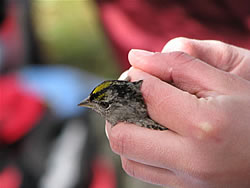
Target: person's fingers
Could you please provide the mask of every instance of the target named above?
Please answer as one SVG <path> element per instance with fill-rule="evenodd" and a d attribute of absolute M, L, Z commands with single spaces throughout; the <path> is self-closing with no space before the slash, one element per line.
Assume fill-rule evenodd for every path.
<path fill-rule="evenodd" d="M 209 135 L 213 134 L 215 130 L 209 125 L 213 125 L 218 124 L 217 119 L 224 118 L 219 116 L 223 114 L 219 111 L 222 110 L 215 105 L 214 106 L 214 101 L 209 99 L 197 98 L 196 96 L 189 93 L 181 90 L 151 75 L 138 69 L 134 68 L 129 70 L 129 77 L 131 77 L 132 81 L 143 79 L 143 83 L 141 89 L 150 117 L 157 122 L 162 125 L 167 127 L 178 134 L 186 136 L 192 136 L 197 137 L 203 135 Z"/>
<path fill-rule="evenodd" d="M 181 37 L 170 40 L 164 47 L 162 52 L 169 52 L 180 51 L 184 52 L 205 62 L 211 65 L 224 71 L 229 72 L 236 74 L 245 79 L 250 80 L 250 54 L 249 50 L 244 49 L 218 41 L 212 40 L 200 40 L 190 39 Z"/>
<path fill-rule="evenodd" d="M 109 140 L 111 149 L 116 153 L 131 160 L 147 165 L 155 167 L 168 169 L 174 172 L 178 172 L 187 173 L 191 172 L 192 175 L 198 174 L 203 171 L 205 172 L 210 170 L 206 165 L 202 163 L 202 159 L 206 159 L 206 156 L 197 156 L 197 160 L 194 160 L 197 154 L 197 150 L 193 150 L 193 142 L 186 137 L 180 136 L 176 134 L 169 130 L 165 131 L 149 130 L 151 129 L 144 128 L 131 124 L 119 123 L 113 127 L 108 123 L 106 123 Z M 196 142 L 203 142 L 206 137 L 199 137 L 200 139 Z M 207 146 L 207 151 L 211 150 L 211 146 Z M 204 169 L 197 168 L 197 166 L 205 167 L 205 171 Z M 215 144 L 213 142 L 211 145 Z"/>
<path fill-rule="evenodd" d="M 175 187 L 181 187 L 181 182 L 177 180 L 180 179 L 172 172 L 166 169 L 154 167 L 136 162 L 128 159 L 124 157 L 121 157 L 122 166 L 125 172 L 129 175 L 136 178 L 149 183 L 160 185 Z"/>
<path fill-rule="evenodd" d="M 151 129 L 144 128 L 131 124 L 119 123 L 113 127 L 108 123 L 106 123 L 109 140 L 111 149 L 116 153 L 123 156 L 138 162 L 157 167 L 166 168 L 174 170 L 175 169 L 182 170 L 186 169 L 189 163 L 189 157 L 185 156 L 185 147 L 183 139 L 178 135 L 169 130 L 165 131 L 149 130 Z M 164 154 L 168 153 L 167 156 Z"/>
<path fill-rule="evenodd" d="M 206 185 L 202 182 L 194 178 L 192 178 L 185 174 L 183 174 L 179 172 L 174 172 L 170 170 L 161 168 L 154 167 L 149 165 L 147 165 L 128 159 L 125 157 L 121 156 L 122 167 L 127 174 L 131 176 L 146 182 L 151 183 L 158 185 L 163 185 L 169 187 L 181 188 L 186 187 L 186 188 L 201 187 L 206 187 Z"/>
<path fill-rule="evenodd" d="M 213 95 L 224 94 L 237 93 L 242 86 L 237 84 L 231 84 L 236 80 L 241 78 L 237 76 L 220 70 L 206 63 L 183 52 L 158 53 L 154 53 L 141 50 L 131 50 L 129 54 L 129 60 L 132 66 L 136 68 L 140 69 L 165 81 L 172 83 L 177 87 L 181 89 L 190 93 L 194 94 L 199 97 L 205 97 L 210 96 L 212 92 Z"/>

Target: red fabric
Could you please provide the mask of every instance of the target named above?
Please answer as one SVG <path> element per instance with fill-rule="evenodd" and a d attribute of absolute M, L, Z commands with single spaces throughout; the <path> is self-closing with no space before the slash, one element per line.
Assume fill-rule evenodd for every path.
<path fill-rule="evenodd" d="M 127 69 L 129 66 L 127 59 L 127 53 L 132 48 L 137 48 L 155 51 L 160 51 L 169 39 L 181 36 L 199 39 L 210 39 L 219 40 L 250 49 L 250 5 L 249 0 L 237 0 L 239 1 L 230 0 L 158 0 L 97 0 L 99 6 L 101 19 L 102 19 L 104 27 L 107 33 L 114 45 L 114 49 L 121 61 L 122 69 Z"/>
<path fill-rule="evenodd" d="M 32 94 L 25 91 L 20 87 L 18 81 L 16 77 L 12 75 L 13 76 L 4 76 L 0 77 L 0 141 L 8 144 L 14 142 L 22 137 L 29 132 L 32 127 L 37 124 L 41 117 L 43 113 L 43 105 L 39 98 L 38 98 Z"/>
<path fill-rule="evenodd" d="M 8 167 L 6 168 L 1 172 L 0 173 L 0 188 L 19 188 L 21 184 L 22 178 L 20 173 L 16 168 L 12 167 Z"/>
<path fill-rule="evenodd" d="M 93 177 L 92 181 L 90 185 L 90 188 L 115 188 L 116 186 L 116 178 L 114 169 L 112 165 L 103 160 L 96 160 L 93 166 Z"/>

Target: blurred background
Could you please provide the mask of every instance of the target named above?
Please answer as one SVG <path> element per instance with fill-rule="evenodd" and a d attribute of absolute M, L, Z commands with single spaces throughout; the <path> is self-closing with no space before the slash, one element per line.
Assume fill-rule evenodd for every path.
<path fill-rule="evenodd" d="M 0 188 L 11 188 L 93 188 L 154 187 L 129 177 L 122 170 L 119 157 L 113 154 L 109 147 L 104 131 L 104 120 L 94 113 L 86 109 L 77 107 L 78 103 L 88 95 L 97 84 L 106 79 L 116 79 L 124 68 L 118 61 L 107 38 L 101 23 L 96 2 L 92 0 L 0 0 L 0 7 L 0 146 Z"/>

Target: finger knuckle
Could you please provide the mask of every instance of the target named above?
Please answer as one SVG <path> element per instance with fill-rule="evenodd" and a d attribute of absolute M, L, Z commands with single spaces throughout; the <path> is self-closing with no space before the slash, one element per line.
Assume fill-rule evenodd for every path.
<path fill-rule="evenodd" d="M 201 115 L 198 121 L 199 121 L 198 126 L 196 123 L 194 124 L 198 129 L 197 134 L 196 136 L 200 139 L 212 139 L 216 141 L 221 141 L 223 137 L 223 135 L 227 130 L 227 128 L 226 128 L 229 123 L 229 121 L 228 114 L 224 111 L 219 108 L 217 107 L 219 106 L 214 106 L 214 108 L 210 105 L 209 111 L 204 111 L 205 114 L 199 114 Z"/>
<path fill-rule="evenodd" d="M 135 168 L 134 164 L 129 160 L 123 160 L 122 163 L 122 167 L 125 172 L 129 175 L 133 177 L 136 177 Z"/>
<path fill-rule="evenodd" d="M 221 131 L 222 129 L 220 125 L 215 123 L 212 123 L 212 121 L 203 121 L 205 122 L 200 122 L 198 126 L 199 132 L 198 130 L 197 136 L 199 140 L 205 140 L 209 139 L 220 140 L 221 136 Z"/>
<path fill-rule="evenodd" d="M 237 56 L 240 54 L 236 53 L 235 48 L 231 45 L 224 43 L 220 41 L 214 41 L 215 45 L 216 43 L 217 51 L 220 53 L 217 53 L 217 60 L 218 64 L 217 66 L 221 68 L 223 70 L 230 72 L 235 66 L 238 63 L 237 60 L 242 60 Z M 226 62 L 228 63 L 223 63 Z"/>
<path fill-rule="evenodd" d="M 211 182 L 214 178 L 214 172 L 212 172 L 208 169 L 210 168 L 197 168 L 199 169 L 195 169 L 197 170 L 193 172 L 192 176 L 199 181 L 204 183 L 207 182 Z"/>
<path fill-rule="evenodd" d="M 130 136 L 124 132 L 120 131 L 122 130 L 114 130 L 116 131 L 112 131 L 112 133 L 111 133 L 109 141 L 110 141 L 110 146 L 113 152 L 117 153 L 121 155 L 125 154 L 128 148 L 128 146 L 130 142 Z"/>

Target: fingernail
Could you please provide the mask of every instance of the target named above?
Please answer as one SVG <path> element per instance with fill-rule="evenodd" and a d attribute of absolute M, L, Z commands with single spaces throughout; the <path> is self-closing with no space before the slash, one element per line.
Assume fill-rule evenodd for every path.
<path fill-rule="evenodd" d="M 129 55 L 140 56 L 150 56 L 156 53 L 148 51 L 144 50 L 136 49 L 131 49 L 129 53 Z"/>
<path fill-rule="evenodd" d="M 105 125 L 105 132 L 106 136 L 108 139 L 109 141 L 109 137 L 107 129 L 107 125 Z"/>
<path fill-rule="evenodd" d="M 126 71 L 122 73 L 118 79 L 119 80 L 131 81 L 130 80 L 130 79 L 128 75 L 128 70 L 126 70 Z"/>

